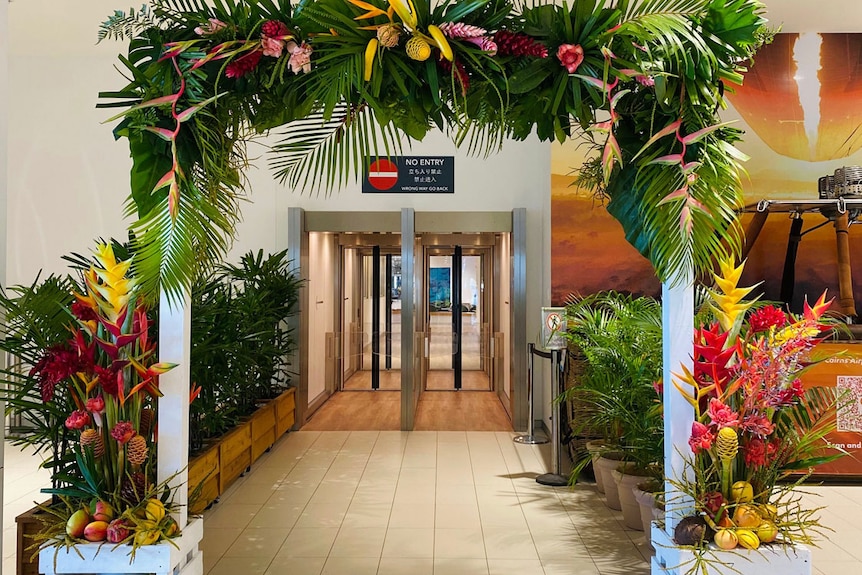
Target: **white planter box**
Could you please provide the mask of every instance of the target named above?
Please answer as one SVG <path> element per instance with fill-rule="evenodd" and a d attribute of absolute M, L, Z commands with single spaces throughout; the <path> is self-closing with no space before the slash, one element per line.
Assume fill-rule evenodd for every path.
<path fill-rule="evenodd" d="M 181 575 L 203 575 L 202 554 L 198 547 L 203 535 L 203 518 L 194 518 L 188 523 L 181 536 L 171 540 L 176 546 L 166 542 L 137 548 L 133 562 L 130 556 L 131 547 L 126 545 L 115 548 L 112 544 L 87 543 L 74 546 L 80 554 L 73 549 L 50 547 L 41 550 L 39 554 L 39 573 L 46 575 L 65 574 L 132 574 Z"/>
<path fill-rule="evenodd" d="M 730 551 L 721 551 L 716 548 L 714 553 L 707 556 L 709 560 L 706 571 L 697 571 L 695 575 L 812 575 L 811 550 L 802 545 L 786 546 L 763 546 L 757 550 L 748 550 L 740 548 Z M 691 550 L 677 547 L 667 533 L 652 522 L 652 542 L 656 555 L 652 558 L 651 575 L 685 575 L 690 572 L 694 575 L 695 555 Z"/>

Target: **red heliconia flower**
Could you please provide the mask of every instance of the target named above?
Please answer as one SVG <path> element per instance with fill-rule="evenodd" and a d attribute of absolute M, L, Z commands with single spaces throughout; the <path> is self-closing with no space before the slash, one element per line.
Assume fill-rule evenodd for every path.
<path fill-rule="evenodd" d="M 559 46 L 557 53 L 557 57 L 570 74 L 574 73 L 578 68 L 584 59 L 584 49 L 579 45 L 563 44 Z"/>
<path fill-rule="evenodd" d="M 261 58 L 262 54 L 261 50 L 255 50 L 232 61 L 226 66 L 225 73 L 226 77 L 231 78 L 240 78 L 256 68 Z"/>
<path fill-rule="evenodd" d="M 76 410 L 69 415 L 65 421 L 65 426 L 69 429 L 80 430 L 90 424 L 90 416 L 85 410 Z"/>
<path fill-rule="evenodd" d="M 715 435 L 711 432 L 709 427 L 695 420 L 692 424 L 692 429 L 691 436 L 689 439 L 689 444 L 695 456 L 704 450 L 708 450 L 712 445 L 715 440 Z"/>
<path fill-rule="evenodd" d="M 756 333 L 769 330 L 771 328 L 782 328 L 787 322 L 787 318 L 785 312 L 774 306 L 766 306 L 753 312 L 749 318 L 749 325 L 752 332 Z"/>
<path fill-rule="evenodd" d="M 136 432 L 130 421 L 119 421 L 111 430 L 111 436 L 122 445 L 125 445 L 130 439 L 136 435 Z"/>
<path fill-rule="evenodd" d="M 719 429 L 726 427 L 737 427 L 739 424 L 738 414 L 718 399 L 714 398 L 709 401 L 708 414 L 712 423 Z"/>
<path fill-rule="evenodd" d="M 695 331 L 694 346 L 694 376 L 697 381 L 705 384 L 716 383 L 716 395 L 720 395 L 723 391 L 725 383 L 730 379 L 732 370 L 728 367 L 738 349 L 737 344 L 726 347 L 729 333 L 720 331 L 720 325 L 716 322 L 706 329 L 700 328 Z"/>

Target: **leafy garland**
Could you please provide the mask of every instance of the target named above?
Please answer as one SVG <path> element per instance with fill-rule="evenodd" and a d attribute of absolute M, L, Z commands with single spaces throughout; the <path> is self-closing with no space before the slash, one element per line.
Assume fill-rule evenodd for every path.
<path fill-rule="evenodd" d="M 232 240 L 244 191 L 245 145 L 253 136 L 284 127 L 283 140 L 272 148 L 272 164 L 282 182 L 294 188 L 328 192 L 359 176 L 366 156 L 397 154 L 403 141 L 421 140 L 433 126 L 444 130 L 472 153 L 491 153 L 507 138 L 565 141 L 584 130 L 599 154 L 584 167 L 585 183 L 609 197 L 608 211 L 623 224 L 629 242 L 652 261 L 659 278 L 710 268 L 713 257 L 737 253 L 741 238 L 734 209 L 742 203 L 737 164 L 744 157 L 732 147 L 741 131 L 716 122 L 726 82 L 741 83 L 743 66 L 763 40 L 764 6 L 756 0 L 575 0 L 572 6 L 543 4 L 517 7 L 505 0 L 447 0 L 434 7 L 424 0 L 214 0 L 212 8 L 200 0 L 153 0 L 152 11 L 117 13 L 102 26 L 100 37 L 129 39 L 129 55 L 120 57 L 130 81 L 121 91 L 101 93 L 103 107 L 123 107 L 115 134 L 129 139 L 133 164 L 127 214 L 138 218 L 131 227 L 135 252 L 134 271 L 145 293 L 155 294 L 161 286 L 173 297 L 187 290 L 199 268 L 218 261 Z"/>

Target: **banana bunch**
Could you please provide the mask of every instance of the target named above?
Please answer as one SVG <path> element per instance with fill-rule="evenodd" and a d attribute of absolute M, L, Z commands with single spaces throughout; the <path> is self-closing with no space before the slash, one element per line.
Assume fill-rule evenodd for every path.
<path fill-rule="evenodd" d="M 361 0 L 347 0 L 367 12 L 355 18 L 356 21 L 386 15 L 390 19 L 388 24 L 361 27 L 360 29 L 376 29 L 378 33 L 377 37 L 370 39 L 366 47 L 364 55 L 364 71 L 363 75 L 365 82 L 370 81 L 375 61 L 381 45 L 388 48 L 394 47 L 397 43 L 397 38 L 401 31 L 401 27 L 393 21 L 393 15 L 397 14 L 405 28 L 411 33 L 411 37 L 405 45 L 406 52 L 410 58 L 419 61 L 427 60 L 430 56 L 432 51 L 432 45 L 439 49 L 443 57 L 450 61 L 454 58 L 452 49 L 447 39 L 441 30 L 436 25 L 427 25 L 427 35 L 418 29 L 418 19 L 415 7 L 412 0 L 388 0 L 390 8 L 386 11 Z"/>

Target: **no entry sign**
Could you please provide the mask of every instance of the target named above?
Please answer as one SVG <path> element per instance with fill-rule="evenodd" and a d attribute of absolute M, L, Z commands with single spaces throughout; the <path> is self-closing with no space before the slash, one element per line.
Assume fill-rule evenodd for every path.
<path fill-rule="evenodd" d="M 365 174 L 362 184 L 362 193 L 454 193 L 454 156 L 391 156 L 386 158 L 376 157 L 367 158 Z"/>
<path fill-rule="evenodd" d="M 399 175 L 397 165 L 389 159 L 383 158 L 374 161 L 369 165 L 368 172 L 367 181 L 374 189 L 382 191 L 390 190 L 397 183 Z"/>

